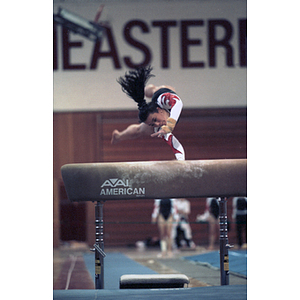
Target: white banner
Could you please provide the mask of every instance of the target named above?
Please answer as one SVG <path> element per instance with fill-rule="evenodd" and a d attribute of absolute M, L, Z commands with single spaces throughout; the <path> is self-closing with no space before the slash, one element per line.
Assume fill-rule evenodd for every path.
<path fill-rule="evenodd" d="M 148 82 L 158 85 L 173 85 L 184 103 L 184 108 L 221 107 L 246 107 L 246 65 L 247 61 L 246 44 L 246 1 L 189 1 L 102 1 L 105 5 L 99 20 L 107 25 L 107 31 L 101 42 L 93 42 L 83 36 L 69 32 L 60 25 L 54 23 L 54 111 L 79 111 L 136 109 L 136 104 L 123 93 L 116 79 L 130 69 L 146 64 L 153 66 L 155 77 Z M 94 20 L 100 2 L 70 1 L 54 2 L 54 14 L 57 14 L 59 6 L 90 21 Z"/>

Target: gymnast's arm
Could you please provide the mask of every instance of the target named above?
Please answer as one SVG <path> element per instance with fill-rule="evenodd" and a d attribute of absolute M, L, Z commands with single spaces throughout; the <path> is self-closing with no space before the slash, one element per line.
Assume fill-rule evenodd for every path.
<path fill-rule="evenodd" d="M 124 130 L 120 132 L 118 130 L 114 130 L 112 134 L 111 144 L 116 144 L 120 142 L 125 140 L 136 139 L 146 135 L 149 136 L 153 131 L 153 129 L 146 124 L 145 123 L 141 123 L 139 124 L 134 124 L 130 125 Z"/>

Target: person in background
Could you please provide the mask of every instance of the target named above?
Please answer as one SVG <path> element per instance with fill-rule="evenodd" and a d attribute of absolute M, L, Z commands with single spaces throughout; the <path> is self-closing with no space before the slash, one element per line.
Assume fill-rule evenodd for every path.
<path fill-rule="evenodd" d="M 152 215 L 152 224 L 156 224 L 157 222 L 160 236 L 160 244 L 161 252 L 157 257 L 172 257 L 172 234 L 173 222 L 177 222 L 178 218 L 176 204 L 174 199 L 154 199 L 154 209 Z"/>
<path fill-rule="evenodd" d="M 209 243 L 208 250 L 214 250 L 215 248 L 215 242 L 218 234 L 219 228 L 219 220 L 218 222 L 219 214 L 219 204 L 217 199 L 215 198 L 207 198 L 206 201 L 206 207 L 205 212 L 201 215 L 197 215 L 196 222 L 208 222 L 209 224 Z"/>
<path fill-rule="evenodd" d="M 187 247 L 195 250 L 196 246 L 192 240 L 192 233 L 188 218 L 189 215 L 191 211 L 190 208 L 190 203 L 187 199 L 181 198 L 177 199 L 176 200 L 176 204 L 179 222 L 174 226 L 174 235 L 177 248 L 182 248 L 182 243 L 181 245 L 182 238 L 185 242 Z"/>
<path fill-rule="evenodd" d="M 162 138 L 171 148 L 177 160 L 185 160 L 185 152 L 182 145 L 172 133 L 179 119 L 182 110 L 183 104 L 180 98 L 176 93 L 173 87 L 164 85 L 158 86 L 151 84 L 146 85 L 147 81 L 155 75 L 151 75 L 152 67 L 151 66 L 147 67 L 142 67 L 126 73 L 124 77 L 120 77 L 117 82 L 122 86 L 122 91 L 125 93 L 137 103 L 138 107 L 140 124 L 131 124 L 124 130 L 120 132 L 116 128 L 112 133 L 111 143 L 116 144 L 125 140 L 135 139 L 144 136 L 148 136 Z M 151 98 L 151 102 L 146 102 L 145 97 Z"/>
<path fill-rule="evenodd" d="M 247 241 L 247 198 L 245 197 L 234 197 L 232 201 L 233 201 L 233 209 L 232 218 L 236 225 L 236 231 L 238 242 L 239 248 L 246 247 Z M 245 244 L 243 245 L 243 233 L 244 231 L 245 239 Z"/>

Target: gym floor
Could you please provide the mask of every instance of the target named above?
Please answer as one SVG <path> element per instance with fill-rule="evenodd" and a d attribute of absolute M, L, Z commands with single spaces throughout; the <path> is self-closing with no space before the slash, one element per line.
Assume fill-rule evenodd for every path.
<path fill-rule="evenodd" d="M 120 274 L 148 273 L 171 274 L 184 274 L 189 277 L 190 282 L 187 290 L 194 290 L 190 288 L 211 287 L 220 287 L 220 270 L 209 266 L 192 262 L 182 258 L 184 257 L 207 253 L 209 252 L 203 247 L 197 247 L 193 250 L 183 250 L 174 252 L 172 258 L 158 258 L 159 248 L 142 249 L 134 248 L 116 248 L 104 249 L 107 255 L 104 259 L 104 279 L 110 282 L 114 281 L 116 285 L 110 285 L 104 282 L 104 289 L 112 289 L 117 290 Z M 93 272 L 94 256 L 87 245 L 83 243 L 74 242 L 53 250 L 53 283 L 54 295 L 56 299 L 63 299 L 57 290 L 89 290 L 94 289 L 94 281 Z M 235 289 L 239 286 L 244 286 L 237 289 L 243 289 L 239 297 L 235 299 L 246 299 L 247 278 L 238 274 L 230 274 L 229 281 L 230 285 Z M 122 264 L 127 266 L 123 270 L 113 271 L 120 269 Z"/>

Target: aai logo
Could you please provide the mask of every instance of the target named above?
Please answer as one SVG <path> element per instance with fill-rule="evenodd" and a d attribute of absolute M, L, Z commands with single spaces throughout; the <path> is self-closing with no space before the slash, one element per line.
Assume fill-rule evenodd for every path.
<path fill-rule="evenodd" d="M 127 179 L 112 178 L 105 180 L 103 184 L 101 186 L 100 196 L 115 196 L 124 195 L 138 197 L 144 197 L 145 195 L 145 187 L 139 187 L 133 188 L 130 183 L 129 185 L 129 180 Z"/>
<path fill-rule="evenodd" d="M 112 179 L 109 179 L 104 182 L 101 186 L 101 188 L 106 187 L 113 187 L 111 188 L 120 187 L 127 187 L 129 186 L 128 181 L 128 179 L 124 181 L 120 179 L 116 178 Z"/>

